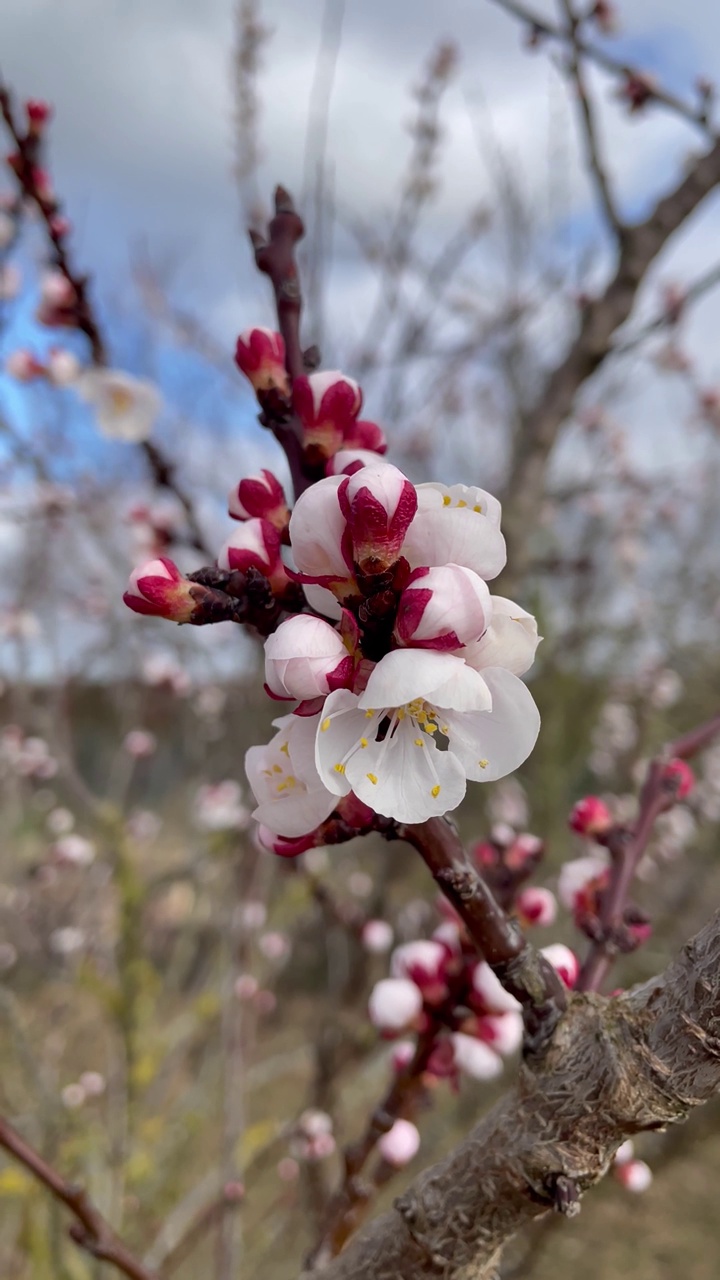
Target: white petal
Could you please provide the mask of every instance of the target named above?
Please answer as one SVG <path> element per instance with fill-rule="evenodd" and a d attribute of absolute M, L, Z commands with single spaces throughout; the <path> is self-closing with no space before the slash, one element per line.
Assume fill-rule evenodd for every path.
<path fill-rule="evenodd" d="M 370 742 L 366 749 L 353 755 L 346 765 L 346 777 L 355 794 L 376 812 L 401 822 L 415 823 L 449 812 L 460 804 L 466 792 L 465 772 L 459 762 L 450 752 L 438 750 L 428 735 L 419 733 L 411 718 L 407 718 L 397 725 L 394 735 L 381 742 Z"/>
<path fill-rule="evenodd" d="M 512 773 L 529 756 L 536 742 L 540 726 L 539 712 L 529 691 L 519 679 L 504 668 L 487 668 L 483 674 L 492 695 L 492 711 L 461 715 L 447 711 L 445 718 L 449 727 L 449 751 L 458 756 L 469 778 L 478 781 L 492 781 Z"/>
<path fill-rule="evenodd" d="M 451 507 L 457 507 L 461 502 L 473 510 L 478 505 L 481 509 L 481 513 L 487 517 L 495 526 L 500 527 L 502 511 L 501 504 L 498 499 L 486 491 L 478 487 L 461 484 L 446 486 L 438 482 L 428 482 L 417 487 L 418 491 L 432 489 L 438 490 L 444 498 L 449 496 Z"/>
<path fill-rule="evenodd" d="M 533 663 L 537 647 L 541 640 L 535 618 L 513 602 L 501 597 L 491 597 L 493 609 L 492 623 L 480 639 L 464 647 L 461 655 L 467 663 L 477 670 L 490 666 L 501 666 L 518 676 L 524 674 Z"/>
<path fill-rule="evenodd" d="M 342 606 L 329 589 L 316 585 L 305 584 L 303 590 L 310 607 L 320 614 L 327 618 L 340 620 L 342 616 Z"/>
<path fill-rule="evenodd" d="M 384 656 L 371 673 L 367 687 L 358 700 L 358 705 L 364 708 L 399 707 L 420 698 L 459 710 L 477 710 L 489 707 L 490 701 L 484 680 L 457 656 L 430 650 L 403 649 L 394 651 Z"/>
<path fill-rule="evenodd" d="M 376 733 L 379 717 L 368 718 L 363 710 L 359 710 L 357 696 L 344 689 L 339 689 L 327 696 L 319 721 L 315 741 L 314 755 L 316 768 L 326 787 L 339 796 L 346 795 L 351 789 L 351 784 L 347 778 L 345 762 L 347 755 L 356 748 L 361 756 L 365 752 L 361 745 L 364 740 L 370 741 L 369 732 Z"/>
<path fill-rule="evenodd" d="M 419 505 L 417 513 L 407 532 L 402 549 L 412 568 L 423 566 L 431 567 L 452 563 L 472 569 L 484 580 L 492 579 L 501 571 L 506 561 L 505 541 L 497 525 L 487 516 L 466 507 L 445 506 L 441 491 L 433 487 L 426 489 L 422 486 L 418 488 Z"/>
<path fill-rule="evenodd" d="M 337 497 L 337 489 L 346 477 L 329 476 L 310 486 L 297 500 L 290 519 L 289 532 L 294 561 L 300 571 L 316 577 L 338 573 L 344 578 L 349 574 L 342 555 L 341 544 L 346 525 Z"/>
<path fill-rule="evenodd" d="M 270 800 L 258 805 L 251 815 L 257 822 L 267 827 L 277 835 L 292 838 L 304 835 L 313 830 L 328 817 L 337 804 L 337 797 L 323 788 L 316 791 L 299 793 L 280 801 Z"/>

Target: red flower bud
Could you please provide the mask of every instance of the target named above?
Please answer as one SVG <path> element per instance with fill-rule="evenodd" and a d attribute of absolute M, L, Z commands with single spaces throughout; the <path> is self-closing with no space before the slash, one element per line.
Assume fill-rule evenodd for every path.
<path fill-rule="evenodd" d="M 131 574 L 127 590 L 123 596 L 124 603 L 135 612 L 164 618 L 180 623 L 190 621 L 196 608 L 196 602 L 191 593 L 194 585 L 182 576 L 174 562 L 164 557 L 160 557 L 139 567 Z"/>
<path fill-rule="evenodd" d="M 687 797 L 695 787 L 695 778 L 691 768 L 686 761 L 679 759 L 672 759 L 665 767 L 663 774 L 663 779 L 674 784 L 676 799 L 681 800 Z"/>
<path fill-rule="evenodd" d="M 325 371 L 296 379 L 293 385 L 293 407 L 303 426 L 305 447 L 314 449 L 323 458 L 329 458 L 343 446 L 347 432 L 351 430 L 362 404 L 362 393 L 358 384 L 338 371 Z"/>
<path fill-rule="evenodd" d="M 344 433 L 343 449 L 355 449 L 368 450 L 380 454 L 385 454 L 387 450 L 387 440 L 381 428 L 376 423 L 366 420 L 353 420 L 346 425 Z"/>
<path fill-rule="evenodd" d="M 26 112 L 29 123 L 37 128 L 41 127 L 49 122 L 53 114 L 51 105 L 44 100 L 36 99 L 31 99 L 26 102 L 25 107 Z"/>
<path fill-rule="evenodd" d="M 272 391 L 277 391 L 284 397 L 289 396 L 289 381 L 285 365 L 285 344 L 281 335 L 267 328 L 258 327 L 245 330 L 239 336 L 236 344 L 235 361 L 238 367 L 247 377 L 258 395 Z"/>
<path fill-rule="evenodd" d="M 283 489 L 276 477 L 269 470 L 263 469 L 260 474 L 242 479 L 229 495 L 229 513 L 232 518 L 243 521 L 254 518 L 262 518 L 270 522 L 278 531 L 283 532 L 289 521 L 290 514 Z"/>
<path fill-rule="evenodd" d="M 571 829 L 585 836 L 597 836 L 605 834 L 613 825 L 613 818 L 606 804 L 599 797 L 590 795 L 576 802 L 569 819 L 569 825 Z"/>

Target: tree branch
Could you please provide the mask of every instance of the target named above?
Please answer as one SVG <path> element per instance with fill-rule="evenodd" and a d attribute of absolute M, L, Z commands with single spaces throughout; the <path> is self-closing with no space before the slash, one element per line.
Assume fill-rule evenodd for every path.
<path fill-rule="evenodd" d="M 612 1001 L 592 994 L 574 996 L 545 1053 L 524 1064 L 517 1084 L 446 1158 L 421 1174 L 396 1202 L 392 1211 L 368 1226 L 324 1272 L 328 1280 L 480 1280 L 492 1280 L 504 1244 L 521 1228 L 550 1209 L 569 1215 L 577 1211 L 581 1195 L 604 1176 L 620 1143 L 630 1136 L 684 1119 L 692 1107 L 707 1101 L 720 1087 L 720 911 L 659 977 Z"/>
<path fill-rule="evenodd" d="M 159 1280 L 157 1273 L 149 1271 L 126 1247 L 90 1200 L 84 1188 L 70 1184 L 36 1152 L 4 1118 L 0 1117 L 0 1145 L 52 1194 L 56 1199 L 67 1207 L 76 1219 L 69 1229 L 70 1236 L 77 1245 L 95 1258 L 109 1263 L 131 1280 Z"/>
<path fill-rule="evenodd" d="M 670 193 L 659 200 L 645 221 L 627 227 L 621 243 L 615 274 L 601 295 L 585 304 L 578 332 L 561 362 L 549 373 L 535 405 L 523 415 L 510 464 L 504 513 L 504 527 L 514 579 L 521 580 L 527 569 L 532 540 L 526 534 L 533 525 L 544 493 L 546 470 L 562 425 L 571 413 L 578 390 L 599 369 L 613 350 L 612 337 L 629 317 L 647 273 L 669 239 L 720 181 L 720 140 L 698 160 Z M 507 575 L 503 580 L 503 588 L 513 593 Z"/>

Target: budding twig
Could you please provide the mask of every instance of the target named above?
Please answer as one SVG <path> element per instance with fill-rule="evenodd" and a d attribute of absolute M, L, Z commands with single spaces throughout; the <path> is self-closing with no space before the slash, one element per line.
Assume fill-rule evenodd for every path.
<path fill-rule="evenodd" d="M 5 1119 L 0 1116 L 0 1145 L 15 1159 L 59 1201 L 67 1207 L 76 1219 L 69 1229 L 70 1238 L 81 1248 L 98 1260 L 107 1262 L 131 1280 L 159 1280 L 158 1274 L 147 1269 L 129 1250 L 112 1229 L 89 1198 L 84 1188 L 70 1184 L 33 1149 Z"/>
<path fill-rule="evenodd" d="M 52 248 L 53 264 L 72 288 L 74 299 L 74 325 L 88 338 L 93 366 L 103 368 L 109 364 L 107 344 L 88 292 L 89 278 L 74 267 L 68 245 L 68 225 L 62 214 L 62 204 L 54 193 L 45 190 L 39 181 L 42 132 L 22 131 L 15 118 L 10 90 L 0 76 L 0 111 L 16 150 L 10 168 L 24 197 L 35 205 L 41 217 Z M 193 502 L 176 477 L 176 466 L 157 445 L 143 440 L 139 445 L 144 453 L 155 485 L 174 494 L 183 509 L 192 546 L 206 554 L 210 554 L 195 513 Z"/>
<path fill-rule="evenodd" d="M 622 922 L 633 880 L 652 835 L 657 818 L 672 805 L 677 783 L 667 771 L 668 762 L 674 759 L 689 759 L 709 745 L 720 732 L 720 713 L 681 737 L 666 744 L 651 763 L 641 791 L 637 816 L 631 828 L 619 827 L 609 834 L 608 845 L 613 858 L 609 882 L 601 900 L 599 937 L 592 944 L 583 965 L 576 985 L 579 991 L 598 991 L 617 954 L 616 936 Z"/>
<path fill-rule="evenodd" d="M 542 1050 L 567 1005 L 565 990 L 555 970 L 526 940 L 518 926 L 502 909 L 479 872 L 472 866 L 456 831 L 445 818 L 433 818 L 421 824 L 398 825 L 395 830 L 396 837 L 410 842 L 421 855 L 441 890 L 460 916 L 479 951 L 505 987 L 522 1004 L 526 1035 L 526 1051 L 534 1054 Z"/>

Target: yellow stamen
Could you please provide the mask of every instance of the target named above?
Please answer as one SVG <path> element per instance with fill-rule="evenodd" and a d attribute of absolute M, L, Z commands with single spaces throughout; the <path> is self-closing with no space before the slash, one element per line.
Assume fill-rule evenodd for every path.
<path fill-rule="evenodd" d="M 480 504 L 476 504 L 473 508 L 473 511 L 477 513 L 482 513 L 482 507 Z"/>
<path fill-rule="evenodd" d="M 272 771 L 275 773 L 282 773 L 282 768 L 279 764 L 274 764 L 272 767 Z"/>
<path fill-rule="evenodd" d="M 467 502 L 464 500 L 460 499 L 457 504 L 458 508 L 464 508 L 467 506 Z"/>
<path fill-rule="evenodd" d="M 416 746 L 422 747 L 424 744 L 423 740 L 420 738 L 416 738 L 414 741 Z"/>
<path fill-rule="evenodd" d="M 321 724 L 321 731 L 326 731 L 330 728 L 331 722 L 330 717 L 326 717 Z"/>
<path fill-rule="evenodd" d="M 440 729 L 441 733 L 446 736 L 449 734 L 449 726 L 447 725 L 443 725 Z"/>
<path fill-rule="evenodd" d="M 433 798 L 437 798 L 439 794 L 441 789 L 439 784 L 436 784 L 431 790 L 430 794 Z"/>
<path fill-rule="evenodd" d="M 376 785 L 378 781 L 377 777 L 373 773 L 369 773 L 365 775 L 372 784 Z"/>
<path fill-rule="evenodd" d="M 435 734 L 438 730 L 438 725 L 433 722 L 428 720 L 428 722 L 424 726 L 426 732 L 430 734 Z"/>
<path fill-rule="evenodd" d="M 365 711 L 365 717 L 367 718 L 371 718 L 374 716 L 375 712 L 373 709 L 369 709 Z"/>
<path fill-rule="evenodd" d="M 489 761 L 486 759 L 480 759 L 478 762 L 479 766 L 484 769 L 488 766 Z"/>
<path fill-rule="evenodd" d="M 286 755 L 289 756 L 289 747 L 288 743 L 284 743 L 280 746 L 279 750 Z"/>
<path fill-rule="evenodd" d="M 345 774 L 345 766 L 342 762 L 337 762 L 334 766 L 334 771 L 340 774 Z"/>
<path fill-rule="evenodd" d="M 448 507 L 451 503 L 451 499 L 450 495 L 444 495 L 443 500 L 443 505 Z"/>
<path fill-rule="evenodd" d="M 360 740 L 360 747 L 365 749 L 368 745 L 368 741 L 366 738 L 362 737 Z"/>

